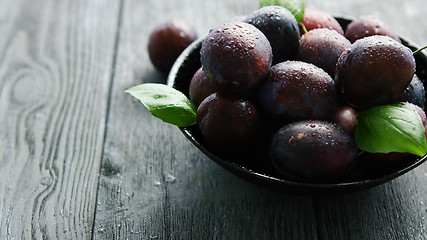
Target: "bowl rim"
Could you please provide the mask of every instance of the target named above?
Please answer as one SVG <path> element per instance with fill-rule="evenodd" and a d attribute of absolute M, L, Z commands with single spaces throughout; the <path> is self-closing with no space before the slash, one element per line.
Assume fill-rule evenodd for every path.
<path fill-rule="evenodd" d="M 178 127 L 183 135 L 205 155 L 223 168 L 232 173 L 253 183 L 278 190 L 294 193 L 311 195 L 322 194 L 337 194 L 351 192 L 377 186 L 392 180 L 414 169 L 424 163 L 427 159 L 427 155 L 416 158 L 415 162 L 397 171 L 384 175 L 373 178 L 353 181 L 332 183 L 323 183 L 301 182 L 291 179 L 277 177 L 255 171 L 235 162 L 231 162 L 214 155 L 199 142 L 194 135 L 191 127 Z M 167 78 L 167 85 L 176 89 L 176 79 L 181 70 L 186 67 L 186 63 L 188 59 L 195 51 L 199 51 L 202 43 L 207 35 L 197 39 L 184 50 L 176 60 L 171 69 Z M 404 45 L 408 47 L 413 51 L 419 48 L 415 43 L 398 35 Z M 333 15 L 339 21 L 341 25 L 346 25 L 355 18 Z M 427 63 L 427 58 L 421 51 L 417 57 Z M 188 92 L 183 93 L 188 96 Z"/>

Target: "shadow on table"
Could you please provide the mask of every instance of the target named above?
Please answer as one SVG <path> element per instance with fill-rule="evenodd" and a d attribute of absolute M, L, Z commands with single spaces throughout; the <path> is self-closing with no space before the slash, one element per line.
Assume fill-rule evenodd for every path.
<path fill-rule="evenodd" d="M 321 239 L 331 239 L 335 237 L 346 237 L 352 239 L 362 239 L 373 234 L 380 239 L 405 239 L 411 239 L 418 234 L 422 234 L 425 210 L 420 202 L 414 201 L 414 193 L 405 185 L 410 183 L 406 179 L 393 181 L 384 185 L 367 190 L 350 194 L 324 197 L 315 197 L 292 195 L 262 188 L 242 180 L 218 167 L 199 153 L 195 153 L 195 159 L 202 158 L 193 165 L 193 174 L 189 174 L 187 178 L 167 187 L 167 202 L 150 217 L 162 219 L 163 225 L 152 228 L 153 233 L 161 233 L 174 237 L 190 239 L 199 238 L 216 238 L 251 239 L 312 239 L 321 235 Z"/>

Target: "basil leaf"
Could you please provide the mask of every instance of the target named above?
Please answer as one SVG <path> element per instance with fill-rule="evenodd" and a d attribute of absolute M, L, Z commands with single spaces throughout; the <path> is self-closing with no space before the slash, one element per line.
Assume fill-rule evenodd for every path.
<path fill-rule="evenodd" d="M 355 141 L 359 148 L 367 152 L 376 153 L 403 152 L 408 152 L 420 156 L 424 156 L 427 152 L 427 144 L 425 134 L 425 129 L 422 123 L 421 118 L 416 111 L 399 104 L 394 104 L 392 105 L 377 106 L 365 110 L 358 113 L 355 134 Z"/>
<path fill-rule="evenodd" d="M 295 17 L 298 22 L 301 22 L 303 18 L 305 9 L 305 0 L 260 0 L 260 8 L 267 6 L 274 5 L 283 7 L 289 10 Z"/>
<path fill-rule="evenodd" d="M 196 109 L 194 105 L 184 94 L 177 90 L 164 84 L 152 83 L 146 83 L 131 88 L 124 91 L 141 101 L 142 104 L 150 111 L 152 115 L 168 123 L 181 127 L 189 126 L 195 124 L 196 120 Z"/>

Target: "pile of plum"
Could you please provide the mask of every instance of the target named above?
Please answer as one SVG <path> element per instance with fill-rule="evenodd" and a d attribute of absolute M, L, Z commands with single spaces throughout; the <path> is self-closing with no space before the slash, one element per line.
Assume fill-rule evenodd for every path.
<path fill-rule="evenodd" d="M 189 87 L 189 98 L 197 107 L 197 125 L 204 143 L 209 150 L 220 156 L 251 156 L 260 151 L 268 151 L 268 158 L 278 172 L 289 177 L 310 181 L 322 182 L 335 181 L 358 173 L 356 162 L 368 156 L 380 163 L 384 161 L 388 166 L 396 162 L 401 163 L 409 154 L 400 153 L 378 154 L 360 153 L 354 139 L 357 112 L 373 106 L 395 103 L 405 104 L 417 110 L 425 123 L 424 103 L 425 95 L 423 83 L 415 74 L 415 62 L 412 51 L 403 45 L 389 27 L 375 17 L 361 17 L 352 21 L 344 30 L 334 17 L 327 13 L 312 9 L 306 9 L 301 26 L 287 9 L 277 6 L 268 6 L 257 10 L 237 21 L 229 21 L 211 30 L 203 42 L 200 50 L 202 67 L 194 74 Z"/>

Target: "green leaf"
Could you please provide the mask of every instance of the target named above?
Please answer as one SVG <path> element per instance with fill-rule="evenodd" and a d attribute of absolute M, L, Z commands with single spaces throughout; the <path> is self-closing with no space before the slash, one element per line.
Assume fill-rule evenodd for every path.
<path fill-rule="evenodd" d="M 177 90 L 164 84 L 152 83 L 146 83 L 131 88 L 124 91 L 141 101 L 142 104 L 150 111 L 152 115 L 168 123 L 181 127 L 192 126 L 196 121 L 196 109 L 194 105 L 184 94 Z"/>
<path fill-rule="evenodd" d="M 376 153 L 403 152 L 408 152 L 420 156 L 424 156 L 427 152 L 427 144 L 425 134 L 425 129 L 418 113 L 414 110 L 399 104 L 395 104 L 391 105 L 377 106 L 365 110 L 358 113 L 355 134 L 356 143 L 360 149 L 367 152 Z"/>
<path fill-rule="evenodd" d="M 305 9 L 305 0 L 260 0 L 260 8 L 267 6 L 274 5 L 283 7 L 289 10 L 295 17 L 298 22 L 301 22 L 303 18 Z"/>

